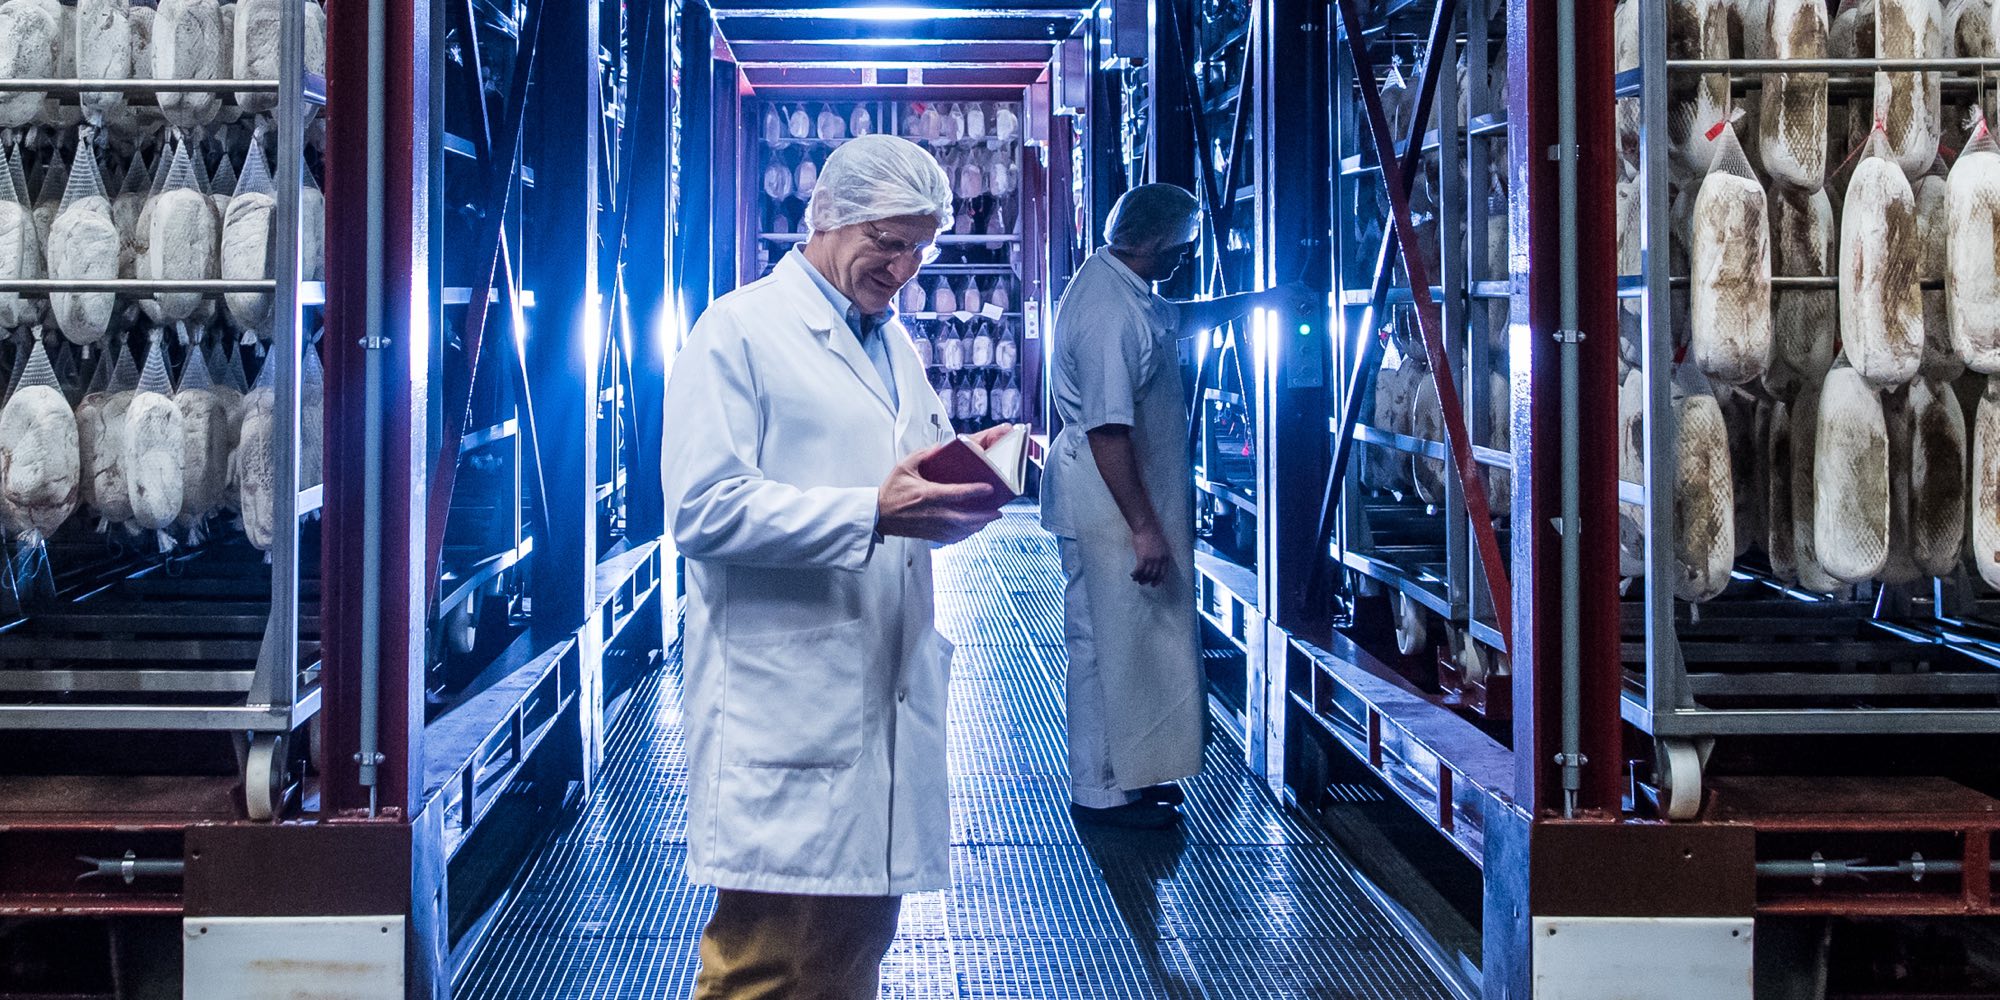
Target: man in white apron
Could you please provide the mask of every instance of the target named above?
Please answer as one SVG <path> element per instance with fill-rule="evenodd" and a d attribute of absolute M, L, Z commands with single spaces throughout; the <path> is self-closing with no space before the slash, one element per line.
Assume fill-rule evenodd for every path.
<path fill-rule="evenodd" d="M 1051 448 L 1043 489 L 1043 525 L 1058 537 L 1065 580 L 1066 702 L 1072 815 L 1081 823 L 1157 829 L 1175 823 L 1183 794 L 1175 782 L 1199 772 L 1204 738 L 1205 702 L 1194 594 L 1192 482 L 1186 406 L 1179 364 L 1179 341 L 1290 296 L 1288 289 L 1186 303 L 1172 303 L 1153 292 L 1193 251 L 1199 232 L 1198 202 L 1182 188 L 1158 183 L 1135 188 L 1118 200 L 1107 223 L 1106 246 L 1082 264 L 1055 313 L 1053 395 L 1063 425 Z"/>
<path fill-rule="evenodd" d="M 945 731 L 951 646 L 934 629 L 930 553 L 935 544 L 960 541 L 995 519 L 988 487 L 929 483 L 916 465 L 952 433 L 948 417 L 890 303 L 933 253 L 933 241 L 951 223 L 953 198 L 946 175 L 927 152 L 902 139 L 879 135 L 853 139 L 829 156 L 806 212 L 811 238 L 763 279 L 720 298 L 706 311 L 675 360 L 665 399 L 664 483 L 671 532 L 687 564 L 685 710 L 689 763 L 689 878 L 718 888 L 716 906 L 701 940 L 697 1000 L 797 997 L 875 1000 L 880 961 L 896 932 L 902 894 L 949 885 L 949 815 Z"/>

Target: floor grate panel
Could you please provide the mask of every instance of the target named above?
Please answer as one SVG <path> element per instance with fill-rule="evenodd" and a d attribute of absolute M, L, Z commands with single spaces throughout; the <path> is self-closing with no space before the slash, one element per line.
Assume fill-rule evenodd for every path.
<path fill-rule="evenodd" d="M 1190 780 L 1183 828 L 1154 834 L 1076 828 L 1068 817 L 1062 692 L 1061 581 L 1057 548 L 1030 509 L 1010 508 L 1008 516 L 974 541 L 940 551 L 937 576 L 940 628 L 959 645 L 953 668 L 950 744 L 953 888 L 905 898 L 899 937 L 883 964 L 882 997 L 898 1000 L 1320 1000 L 1445 1000 L 1448 994 L 1361 891 L 1352 867 L 1320 831 L 1275 804 L 1227 735 L 1212 738 L 1202 775 Z M 512 899 L 458 978 L 455 995 L 466 1000 L 673 999 L 692 995 L 699 932 L 712 905 L 713 891 L 686 883 L 686 748 L 681 726 L 678 649 L 665 670 L 643 682 L 609 735 L 595 794 L 544 846 L 516 882 Z"/>

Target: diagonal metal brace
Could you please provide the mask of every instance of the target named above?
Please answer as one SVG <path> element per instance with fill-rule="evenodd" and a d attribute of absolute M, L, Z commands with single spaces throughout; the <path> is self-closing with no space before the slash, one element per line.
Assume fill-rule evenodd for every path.
<path fill-rule="evenodd" d="M 441 574 L 442 550 L 464 434 L 469 420 L 470 398 L 479 370 L 487 318 L 493 312 L 490 302 L 505 251 L 504 226 L 511 194 L 520 166 L 518 152 L 526 121 L 527 93 L 538 45 L 543 3 L 531 3 L 521 36 L 508 98 L 506 133 L 491 144 L 485 204 L 489 208 L 477 246 L 487 250 L 478 283 L 473 286 L 461 339 L 467 364 L 462 389 L 455 389 L 444 402 L 442 442 L 429 486 L 424 567 L 433 601 Z M 511 267 L 504 287 L 512 300 Z"/>
<path fill-rule="evenodd" d="M 1368 48 L 1358 0 L 1337 0 L 1368 120 L 1392 208 L 1392 219 L 1411 289 L 1424 346 L 1438 390 L 1452 464 L 1461 487 L 1494 612 L 1502 636 L 1512 638 L 1511 582 L 1493 525 L 1487 488 L 1471 452 L 1472 445 L 1461 400 L 1446 352 L 1439 309 L 1431 295 L 1428 269 L 1417 249 L 1416 232 L 1409 205 L 1410 175 L 1396 156 Z M 1426 75 L 1430 73 L 1436 52 L 1427 54 Z M 1410 145 L 1413 151 L 1422 144 L 1413 136 Z"/>
<path fill-rule="evenodd" d="M 1362 403 L 1367 385 L 1381 362 L 1382 345 L 1374 333 L 1387 302 L 1398 243 L 1398 231 L 1392 224 L 1383 231 L 1374 266 L 1370 300 L 1359 327 L 1364 337 L 1347 377 L 1342 410 L 1334 437 L 1334 452 L 1321 502 L 1314 550 L 1323 553 L 1329 549 L 1346 473 L 1355 448 L 1354 430 L 1360 421 Z M 1399 176 L 1383 172 L 1381 184 L 1392 185 L 1406 197 L 1412 189 L 1421 156 L 1421 137 L 1425 134 L 1444 72 L 1451 72 L 1447 44 L 1457 11 L 1457 0 L 1441 0 L 1434 11 L 1421 66 L 1417 74 L 1417 96 Z M 1321 604 L 1326 559 L 1315 559 L 1308 581 L 1308 593 Z M 1399 138 L 1391 135 L 1391 147 Z M 1372 89 L 1365 82 L 1360 89 Z M 1365 79 L 1372 82 L 1372 71 Z"/>

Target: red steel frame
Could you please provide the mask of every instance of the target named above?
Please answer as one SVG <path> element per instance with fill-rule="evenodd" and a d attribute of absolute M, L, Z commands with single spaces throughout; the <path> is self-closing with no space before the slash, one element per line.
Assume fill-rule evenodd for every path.
<path fill-rule="evenodd" d="M 368 160 L 378 157 L 385 167 L 383 332 L 390 338 L 383 357 L 385 407 L 382 480 L 380 745 L 387 758 L 380 774 L 379 803 L 392 816 L 410 817 L 421 789 L 426 575 L 423 571 L 426 443 L 421 415 L 427 411 L 427 364 L 421 362 L 434 311 L 428 267 L 429 130 L 428 51 L 415 36 L 430 20 L 430 5 L 412 0 L 369 0 L 387 5 L 387 87 L 384 149 L 369 149 L 365 114 L 335 112 L 328 120 L 327 200 L 330 205 L 365 206 Z M 367 220 L 362 211 L 329 212 L 325 354 L 326 500 L 323 529 L 323 715 L 329 773 L 322 776 L 323 811 L 332 814 L 364 810 L 369 798 L 353 767 L 358 748 L 361 551 L 363 383 Z M 335 4 L 328 13 L 328 105 L 337 109 L 367 108 L 368 4 Z"/>

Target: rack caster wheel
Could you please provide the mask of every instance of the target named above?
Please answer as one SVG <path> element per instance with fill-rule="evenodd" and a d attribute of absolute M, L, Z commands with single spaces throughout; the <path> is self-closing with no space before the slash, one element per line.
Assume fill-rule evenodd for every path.
<path fill-rule="evenodd" d="M 1695 743 L 1684 740 L 1662 740 L 1657 743 L 1656 769 L 1661 798 L 1660 809 L 1669 821 L 1688 821 L 1694 819 L 1700 811 L 1703 795 L 1703 757 Z"/>
<path fill-rule="evenodd" d="M 1417 656 L 1424 652 L 1428 644 L 1428 631 L 1424 608 L 1417 602 L 1398 590 L 1391 599 L 1396 622 L 1396 636 L 1398 649 L 1404 656 Z"/>
<path fill-rule="evenodd" d="M 245 764 L 245 801 L 248 818 L 260 822 L 271 822 L 280 811 L 286 798 L 288 750 L 286 737 L 273 734 L 260 734 L 252 738 Z"/>

